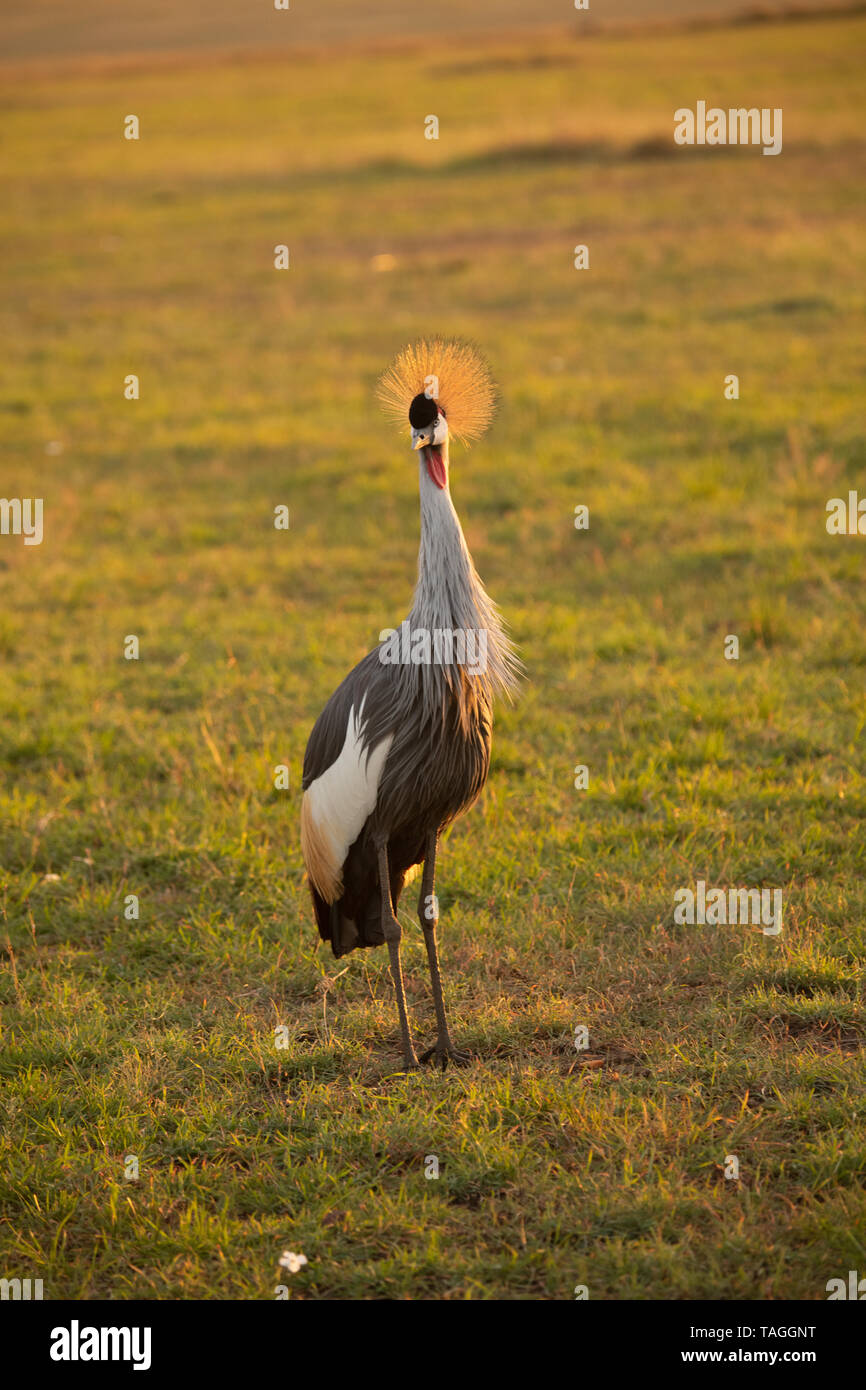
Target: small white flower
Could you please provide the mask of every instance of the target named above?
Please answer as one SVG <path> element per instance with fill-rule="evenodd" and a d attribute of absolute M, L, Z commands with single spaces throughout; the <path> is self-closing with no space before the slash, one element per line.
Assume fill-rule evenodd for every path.
<path fill-rule="evenodd" d="M 289 1251 L 284 1251 L 281 1256 L 278 1263 L 280 1268 L 284 1268 L 291 1273 L 297 1273 L 308 1261 L 305 1255 Z"/>

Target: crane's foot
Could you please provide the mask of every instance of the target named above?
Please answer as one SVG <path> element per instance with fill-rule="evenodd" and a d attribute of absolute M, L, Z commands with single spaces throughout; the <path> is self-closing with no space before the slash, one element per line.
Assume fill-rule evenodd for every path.
<path fill-rule="evenodd" d="M 449 1041 L 443 1042 L 437 1039 L 436 1044 L 421 1055 L 419 1061 L 423 1063 L 434 1061 L 440 1063 L 443 1072 L 449 1063 L 456 1066 L 464 1066 L 469 1064 L 472 1059 L 470 1054 L 466 1051 L 458 1049 Z"/>

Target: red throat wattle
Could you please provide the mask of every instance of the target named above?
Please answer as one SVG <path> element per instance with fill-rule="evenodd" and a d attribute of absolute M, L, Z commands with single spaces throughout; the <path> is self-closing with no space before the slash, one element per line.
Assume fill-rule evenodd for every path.
<path fill-rule="evenodd" d="M 425 447 L 424 452 L 428 473 L 433 482 L 442 490 L 447 486 L 447 471 L 445 462 L 442 456 L 441 449 L 434 447 Z"/>

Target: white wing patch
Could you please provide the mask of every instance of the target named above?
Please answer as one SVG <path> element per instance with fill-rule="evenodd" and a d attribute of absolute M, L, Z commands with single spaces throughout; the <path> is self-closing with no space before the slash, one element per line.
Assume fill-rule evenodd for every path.
<path fill-rule="evenodd" d="M 362 739 L 365 693 L 356 717 L 354 704 L 350 710 L 344 746 L 337 760 L 306 789 L 301 807 L 301 839 L 303 856 L 311 881 L 328 904 L 336 901 L 342 894 L 342 870 L 350 847 L 360 833 L 366 820 L 375 808 L 380 778 L 393 738 L 390 734 L 378 744 L 367 760 L 367 747 Z"/>

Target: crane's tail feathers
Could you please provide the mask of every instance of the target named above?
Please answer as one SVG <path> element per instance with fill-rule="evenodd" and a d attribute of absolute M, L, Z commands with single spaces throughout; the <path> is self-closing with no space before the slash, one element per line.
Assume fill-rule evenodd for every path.
<path fill-rule="evenodd" d="M 355 916 L 351 915 L 346 899 L 342 897 L 333 903 L 328 903 L 318 891 L 314 883 L 310 881 L 311 894 L 320 937 L 331 944 L 333 955 L 338 958 L 357 948 L 375 947 L 383 944 L 385 940 L 382 924 L 381 905 L 378 886 L 368 897 L 361 910 L 353 909 Z M 407 875 L 400 874 L 392 876 L 391 895 L 395 911 L 405 881 L 410 881 L 415 875 L 411 869 Z"/>

